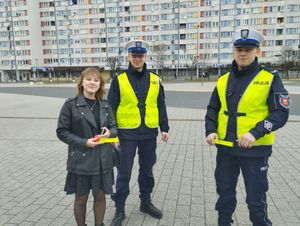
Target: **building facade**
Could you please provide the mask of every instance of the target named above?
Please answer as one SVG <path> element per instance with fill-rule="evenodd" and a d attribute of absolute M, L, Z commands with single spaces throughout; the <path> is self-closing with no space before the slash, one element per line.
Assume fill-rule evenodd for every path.
<path fill-rule="evenodd" d="M 109 62 L 115 62 L 119 68 L 127 68 L 127 54 L 124 50 L 125 43 L 130 40 L 140 38 L 150 43 L 152 47 L 148 54 L 148 65 L 149 69 L 167 68 L 178 71 L 186 68 L 211 66 L 216 67 L 220 65 L 230 64 L 232 60 L 232 36 L 235 30 L 243 26 L 257 29 L 263 33 L 266 40 L 263 44 L 261 61 L 275 63 L 287 51 L 290 58 L 299 57 L 300 21 L 300 0 L 168 0 L 164 1 L 158 0 L 145 1 L 139 0 L 78 0 L 76 5 L 70 0 L 0 0 L 0 81 L 5 82 L 11 80 L 34 80 L 41 74 L 46 74 L 51 77 L 57 72 L 70 73 L 80 67 L 95 66 L 109 70 Z"/>

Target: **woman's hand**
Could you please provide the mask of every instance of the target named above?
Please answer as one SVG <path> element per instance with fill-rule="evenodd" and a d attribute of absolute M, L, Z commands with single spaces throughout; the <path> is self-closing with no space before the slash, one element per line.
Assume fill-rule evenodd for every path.
<path fill-rule="evenodd" d="M 102 130 L 101 134 L 96 135 L 92 138 L 88 139 L 86 145 L 88 147 L 93 148 L 98 145 L 100 144 L 101 137 L 102 138 L 109 138 L 110 136 L 110 132 L 108 128 L 104 127 L 102 127 L 101 130 Z"/>
<path fill-rule="evenodd" d="M 108 128 L 107 127 L 103 127 L 101 128 L 102 132 L 99 136 L 101 140 L 102 137 L 109 138 L 110 136 L 110 132 Z"/>
<path fill-rule="evenodd" d="M 87 140 L 86 146 L 92 148 L 93 148 L 98 145 L 99 145 L 99 138 L 97 134 L 96 136 Z"/>

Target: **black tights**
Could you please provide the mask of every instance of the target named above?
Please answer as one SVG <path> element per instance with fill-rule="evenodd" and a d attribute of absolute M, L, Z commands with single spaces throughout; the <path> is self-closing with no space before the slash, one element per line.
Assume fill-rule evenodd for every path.
<path fill-rule="evenodd" d="M 100 191 L 94 195 L 94 203 L 93 207 L 94 213 L 95 225 L 98 226 L 102 225 L 106 208 L 106 203 L 105 194 L 102 190 Z"/>
<path fill-rule="evenodd" d="M 76 221 L 78 226 L 83 226 L 85 225 L 86 211 L 86 206 L 89 194 L 88 192 L 88 194 L 80 196 L 76 194 L 75 193 L 74 209 L 74 213 Z M 95 225 L 102 225 L 104 217 L 106 206 L 106 202 L 105 195 L 103 191 L 99 191 L 98 193 L 94 194 L 93 193 L 94 199 L 93 211 L 94 210 Z"/>

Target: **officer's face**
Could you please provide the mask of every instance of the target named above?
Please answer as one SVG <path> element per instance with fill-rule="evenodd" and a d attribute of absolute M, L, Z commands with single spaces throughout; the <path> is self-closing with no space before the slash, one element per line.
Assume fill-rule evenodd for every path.
<path fill-rule="evenodd" d="M 138 71 L 142 71 L 146 57 L 146 54 L 129 53 L 128 56 L 128 58 L 133 68 Z"/>
<path fill-rule="evenodd" d="M 260 48 L 254 47 L 255 48 L 249 47 L 240 47 L 236 48 L 236 46 L 233 51 L 234 55 L 234 58 L 238 66 L 239 70 L 241 70 L 246 67 L 250 65 L 261 52 Z"/>

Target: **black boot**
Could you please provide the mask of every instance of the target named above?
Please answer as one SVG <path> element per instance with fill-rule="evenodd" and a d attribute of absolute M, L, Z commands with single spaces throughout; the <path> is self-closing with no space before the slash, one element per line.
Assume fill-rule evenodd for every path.
<path fill-rule="evenodd" d="M 146 213 L 147 213 L 153 217 L 159 219 L 161 219 L 163 215 L 161 210 L 160 210 L 157 208 L 149 201 L 150 202 L 141 202 L 140 205 L 140 211 Z"/>
<path fill-rule="evenodd" d="M 116 210 L 114 217 L 110 226 L 121 226 L 122 224 L 122 223 L 126 217 L 125 212 L 126 211 L 120 211 Z"/>

